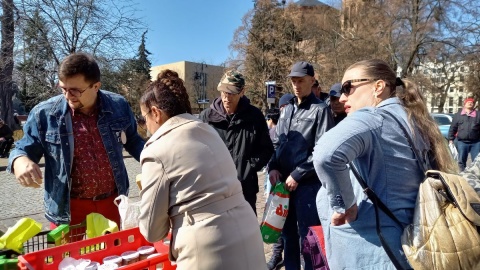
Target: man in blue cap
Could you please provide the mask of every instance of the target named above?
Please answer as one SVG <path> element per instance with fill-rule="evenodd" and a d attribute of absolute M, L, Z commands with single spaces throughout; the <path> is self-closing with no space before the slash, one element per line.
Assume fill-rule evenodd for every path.
<path fill-rule="evenodd" d="M 336 125 L 348 115 L 345 112 L 344 104 L 339 101 L 341 96 L 341 92 L 340 91 L 342 86 L 341 83 L 337 83 L 333 85 L 332 86 L 329 93 L 330 97 L 330 102 L 329 106 L 330 106 L 335 124 Z"/>
<path fill-rule="evenodd" d="M 276 135 L 273 141 L 275 151 L 268 165 L 271 185 L 279 181 L 285 183 L 285 187 L 290 191 L 289 211 L 281 234 L 285 244 L 284 257 L 285 270 L 300 269 L 300 250 L 299 239 L 303 243 L 308 231 L 308 227 L 320 224 L 316 207 L 316 195 L 321 185 L 313 167 L 312 158 L 313 149 L 317 140 L 334 125 L 332 115 L 325 103 L 316 98 L 311 89 L 315 82 L 313 66 L 307 62 L 302 61 L 294 64 L 289 75 L 295 97 L 289 100 L 288 104 L 282 109 L 276 129 Z M 305 270 L 312 270 L 312 263 L 309 257 L 305 255 Z M 273 254 L 268 266 L 274 260 L 278 254 Z"/>

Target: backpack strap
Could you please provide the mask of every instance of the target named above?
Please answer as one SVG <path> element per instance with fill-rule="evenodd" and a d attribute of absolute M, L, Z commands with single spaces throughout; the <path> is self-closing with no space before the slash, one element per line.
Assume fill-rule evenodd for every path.
<path fill-rule="evenodd" d="M 381 210 L 394 221 L 402 228 L 406 228 L 403 225 L 395 216 L 391 211 L 381 200 L 369 186 L 363 178 L 359 173 L 352 162 L 350 162 L 350 168 L 363 190 L 374 206 L 375 213 L 376 227 L 376 231 L 383 248 L 394 265 L 398 269 L 404 269 L 387 243 L 381 231 L 378 210 L 379 208 Z M 427 164 L 421 160 L 421 156 L 414 144 L 408 132 L 403 124 L 390 112 L 386 110 L 380 109 L 381 111 L 386 113 L 396 121 L 402 131 L 410 146 L 419 164 L 424 171 L 427 171 Z"/>
<path fill-rule="evenodd" d="M 400 270 L 404 270 L 404 269 L 386 241 L 381 231 L 380 224 L 379 216 L 378 211 L 379 213 L 378 207 L 393 220 L 403 229 L 405 229 L 403 225 L 395 216 L 390 210 L 380 199 L 368 185 L 358 172 L 352 162 L 350 162 L 350 168 L 358 181 L 362 187 L 364 192 L 371 201 L 374 207 L 375 212 L 376 230 L 378 236 L 383 248 L 390 259 L 394 265 L 396 269 Z"/>
<path fill-rule="evenodd" d="M 403 124 L 390 112 L 386 110 L 382 109 L 380 110 L 387 114 L 395 120 L 404 134 L 404 135 L 408 142 L 419 164 L 425 172 L 428 170 L 428 165 L 424 162 L 426 161 L 422 161 L 421 155 L 420 153 L 415 146 L 411 137 Z"/>

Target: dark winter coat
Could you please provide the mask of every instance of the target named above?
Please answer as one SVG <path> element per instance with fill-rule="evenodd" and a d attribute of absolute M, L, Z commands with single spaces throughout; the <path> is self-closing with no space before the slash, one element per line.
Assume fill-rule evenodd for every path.
<path fill-rule="evenodd" d="M 13 132 L 9 126 L 5 124 L 1 127 L 0 128 L 0 139 L 1 137 L 8 138 L 12 138 L 13 134 Z"/>
<path fill-rule="evenodd" d="M 454 115 L 450 127 L 448 135 L 449 140 L 455 140 L 455 133 L 458 140 L 466 143 L 477 142 L 480 140 L 480 112 L 476 110 L 476 117 L 467 116 L 466 114 L 461 115 L 461 111 L 460 111 Z"/>
<path fill-rule="evenodd" d="M 266 165 L 273 153 L 273 148 L 265 118 L 261 111 L 257 108 L 250 104 L 248 98 L 242 97 L 239 102 L 236 113 L 228 116 L 220 98 L 216 98 L 209 108 L 202 111 L 199 117 L 202 121 L 212 126 L 218 133 L 226 145 L 231 155 L 236 166 L 238 179 L 241 181 L 244 192 L 257 193 L 259 189 L 257 173 Z"/>

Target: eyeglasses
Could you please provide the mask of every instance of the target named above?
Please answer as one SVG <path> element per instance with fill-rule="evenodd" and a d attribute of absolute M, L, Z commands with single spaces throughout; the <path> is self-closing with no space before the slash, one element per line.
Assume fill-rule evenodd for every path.
<path fill-rule="evenodd" d="M 93 83 L 86 87 L 86 88 L 82 90 L 74 88 L 65 88 L 58 86 L 58 87 L 63 94 L 66 95 L 67 91 L 71 95 L 75 97 L 81 97 L 82 95 L 85 91 L 93 86 Z"/>
<path fill-rule="evenodd" d="M 352 83 L 357 82 L 370 82 L 378 80 L 379 79 L 352 79 L 354 80 L 349 80 L 345 81 L 342 85 L 342 87 L 340 91 L 341 94 L 346 94 L 344 95 L 349 96 L 351 93 L 351 89 L 356 86 L 352 86 Z"/>
<path fill-rule="evenodd" d="M 146 123 L 146 117 L 149 113 L 150 115 L 151 110 L 148 111 L 148 112 L 143 115 L 139 117 L 138 121 L 141 122 Z"/>
<path fill-rule="evenodd" d="M 233 97 L 238 95 L 241 93 L 236 93 L 236 94 L 223 91 L 221 91 L 221 94 L 224 96 Z"/>

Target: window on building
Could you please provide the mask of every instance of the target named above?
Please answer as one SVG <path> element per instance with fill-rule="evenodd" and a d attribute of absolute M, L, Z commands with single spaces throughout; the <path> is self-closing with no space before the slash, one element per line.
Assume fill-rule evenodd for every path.
<path fill-rule="evenodd" d="M 465 71 L 465 67 L 463 65 L 461 68 L 460 66 L 460 71 L 463 72 Z"/>
<path fill-rule="evenodd" d="M 454 101 L 453 97 L 449 97 L 449 103 L 448 101 L 449 107 L 453 107 Z"/>
<path fill-rule="evenodd" d="M 462 82 L 464 82 L 464 75 L 460 75 L 459 77 L 459 81 Z"/>
<path fill-rule="evenodd" d="M 460 86 L 458 91 L 461 92 L 465 91 L 464 90 L 464 87 L 462 86 Z"/>
<path fill-rule="evenodd" d="M 449 110 L 449 113 L 453 113 L 453 108 L 449 108 L 448 112 Z"/>
<path fill-rule="evenodd" d="M 455 88 L 451 87 L 450 89 L 449 87 L 449 92 L 452 93 L 455 91 Z"/>
<path fill-rule="evenodd" d="M 460 96 L 458 99 L 458 106 L 461 107 L 463 106 L 463 97 Z"/>

